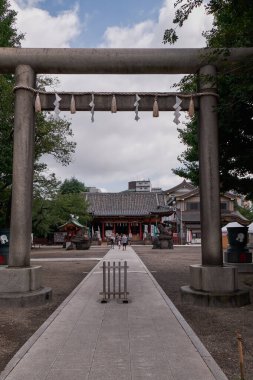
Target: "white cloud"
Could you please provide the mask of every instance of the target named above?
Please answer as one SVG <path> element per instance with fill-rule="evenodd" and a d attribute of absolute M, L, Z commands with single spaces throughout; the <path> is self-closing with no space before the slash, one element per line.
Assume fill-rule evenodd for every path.
<path fill-rule="evenodd" d="M 33 7 L 39 5 L 39 4 L 44 2 L 46 0 L 15 0 L 15 2 L 19 7 L 23 8 L 27 7 L 28 8 Z"/>
<path fill-rule="evenodd" d="M 154 187 L 170 188 L 182 180 L 171 173 L 171 169 L 180 166 L 176 158 L 184 149 L 178 138 L 177 128 L 173 122 L 173 114 L 168 112 L 161 112 L 159 118 L 152 118 L 152 111 L 140 113 L 141 119 L 137 124 L 134 120 L 134 106 L 133 112 L 112 114 L 108 112 L 95 112 L 95 124 L 90 123 L 90 113 L 78 113 L 72 117 L 72 124 L 77 144 L 77 149 L 72 164 L 67 167 L 62 167 L 56 164 L 51 158 L 47 158 L 50 169 L 63 179 L 75 176 L 89 186 L 95 186 L 113 191 L 124 190 L 127 186 L 127 182 L 134 179 L 149 178 Z M 53 17 L 48 13 L 37 8 L 25 9 L 19 10 L 18 21 L 20 30 L 27 33 L 26 46 L 34 46 L 67 47 L 79 31 L 79 22 L 76 10 L 60 13 L 57 17 Z M 179 80 L 180 76 L 158 75 L 88 75 L 84 76 L 76 75 L 58 76 L 61 82 L 59 90 L 72 91 L 171 91 L 171 85 Z M 173 26 L 172 21 L 174 13 L 173 1 L 165 0 L 157 20 L 148 20 L 130 27 L 121 27 L 117 25 L 107 28 L 101 41 L 101 47 L 137 47 L 142 48 L 159 47 L 170 48 L 162 43 L 164 30 Z M 205 15 L 203 8 L 194 11 L 192 15 L 183 28 L 178 29 L 179 39 L 175 47 L 197 47 L 204 46 L 204 41 L 201 32 L 210 28 L 211 24 L 211 18 Z"/>
<path fill-rule="evenodd" d="M 50 15 L 50 13 L 35 6 L 39 4 L 40 1 L 19 2 L 12 0 L 11 3 L 12 8 L 16 10 L 18 14 L 17 21 L 17 27 L 21 32 L 25 34 L 25 38 L 22 42 L 22 47 L 38 47 L 36 48 L 45 47 L 49 48 L 51 47 L 64 48 L 69 47 L 72 40 L 80 34 L 80 25 L 78 17 L 78 8 L 74 6 L 74 9 L 64 11 L 55 16 Z"/>
<path fill-rule="evenodd" d="M 154 31 L 156 24 L 150 20 L 134 25 L 132 28 L 126 27 L 120 27 L 116 26 L 107 28 L 104 35 L 105 43 L 100 46 L 107 47 L 119 48 L 124 47 L 126 48 L 129 47 L 141 48 L 146 47 L 151 47 L 154 41 Z"/>
<path fill-rule="evenodd" d="M 107 28 L 104 34 L 104 40 L 103 47 L 111 47 L 116 48 L 125 47 L 139 47 L 143 48 L 160 47 L 164 47 L 168 48 L 168 45 L 162 45 L 163 35 L 165 30 L 175 26 L 172 21 L 173 21 L 175 11 L 174 6 L 174 1 L 166 0 L 160 11 L 158 20 L 147 20 L 144 22 L 137 24 L 132 27 L 123 27 L 115 26 Z M 201 47 L 205 46 L 204 38 L 201 35 L 202 31 L 209 29 L 212 24 L 212 17 L 206 14 L 203 6 L 193 10 L 191 15 L 182 28 L 177 28 L 179 39 L 175 45 L 172 46 L 179 48 L 184 47 L 188 48 L 193 47 Z"/>
<path fill-rule="evenodd" d="M 112 114 L 109 112 L 95 112 L 95 122 L 91 124 L 90 113 L 78 113 L 73 116 L 73 127 L 77 144 L 77 148 L 73 163 L 67 168 L 56 167 L 51 159 L 48 161 L 52 170 L 56 170 L 59 176 L 63 179 L 67 177 L 75 176 L 90 186 L 105 187 L 111 190 L 122 190 L 126 188 L 128 181 L 135 179 L 150 178 L 154 187 L 162 186 L 167 188 L 178 182 L 171 174 L 170 169 L 178 166 L 177 156 L 181 153 L 182 147 L 178 140 L 178 134 L 176 125 L 172 123 L 173 114 L 166 112 L 160 112 L 160 118 L 152 118 L 152 111 L 148 112 L 140 112 L 140 119 L 138 123 L 134 119 L 134 108 L 132 112 Z"/>

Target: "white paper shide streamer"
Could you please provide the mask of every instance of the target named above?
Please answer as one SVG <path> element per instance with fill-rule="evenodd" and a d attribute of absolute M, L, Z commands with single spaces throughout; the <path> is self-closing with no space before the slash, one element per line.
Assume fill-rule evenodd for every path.
<path fill-rule="evenodd" d="M 91 106 L 91 122 L 94 122 L 94 113 L 95 105 L 94 98 L 94 94 L 92 94 L 92 99 L 90 103 L 89 104 L 90 108 Z"/>
<path fill-rule="evenodd" d="M 134 104 L 135 110 L 135 118 L 134 118 L 138 123 L 138 121 L 140 118 L 138 114 L 139 110 L 139 102 L 141 99 L 137 93 L 136 95 L 136 100 Z"/>
<path fill-rule="evenodd" d="M 56 93 L 55 96 L 55 100 L 53 104 L 54 104 L 55 108 L 54 107 L 55 119 L 58 120 L 59 120 L 59 116 L 60 112 L 61 112 L 59 108 L 60 106 L 61 97 Z"/>
<path fill-rule="evenodd" d="M 183 102 L 182 101 L 179 97 L 176 96 L 176 102 L 174 106 L 173 107 L 175 110 L 174 115 L 174 119 L 173 121 L 177 126 L 180 122 L 179 117 L 181 116 L 180 111 L 183 108 L 179 105 Z"/>

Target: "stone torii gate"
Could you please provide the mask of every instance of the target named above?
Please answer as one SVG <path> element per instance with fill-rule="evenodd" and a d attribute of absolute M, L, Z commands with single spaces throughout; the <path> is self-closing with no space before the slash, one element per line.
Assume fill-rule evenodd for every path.
<path fill-rule="evenodd" d="M 199 143 L 200 185 L 202 241 L 202 263 L 197 266 L 191 266 L 191 285 L 182 289 L 184 297 L 204 300 L 204 304 L 212 304 L 213 296 L 228 294 L 235 304 L 248 303 L 248 295 L 237 290 L 237 273 L 236 268 L 223 266 L 223 257 L 221 239 L 219 170 L 218 157 L 218 127 L 216 110 L 217 98 L 215 83 L 216 70 L 222 70 L 224 59 L 220 58 L 210 64 L 210 49 L 52 49 L 0 48 L 0 73 L 16 73 L 14 137 L 13 174 L 9 267 L 0 271 L 0 303 L 4 304 L 14 299 L 19 305 L 20 299 L 35 302 L 40 302 L 50 297 L 50 289 L 41 289 L 40 276 L 40 267 L 30 267 L 30 240 L 32 224 L 32 194 L 33 172 L 34 130 L 34 93 L 36 74 L 183 74 L 200 73 L 199 91 L 206 94 L 194 102 L 199 112 Z M 253 56 L 253 48 L 230 49 L 230 54 L 226 59 L 230 66 Z M 133 94 L 125 94 L 116 98 L 118 111 L 133 111 Z M 160 110 L 173 111 L 175 92 L 158 102 Z M 109 99 L 99 94 L 96 98 L 96 111 L 110 110 Z M 51 94 L 41 94 L 42 110 L 51 110 L 53 101 Z M 142 101 L 138 110 L 143 111 L 152 109 L 153 97 L 146 95 Z M 87 96 L 78 96 L 76 110 L 89 110 Z M 64 94 L 60 109 L 69 109 L 71 94 Z M 185 98 L 181 104 L 183 112 L 188 109 L 189 99 Z M 201 80 L 202 76 L 207 76 L 211 80 Z"/>

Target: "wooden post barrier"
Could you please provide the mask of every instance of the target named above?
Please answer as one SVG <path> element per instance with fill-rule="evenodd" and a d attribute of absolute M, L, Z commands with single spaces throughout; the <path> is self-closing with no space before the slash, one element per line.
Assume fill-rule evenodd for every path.
<path fill-rule="evenodd" d="M 103 270 L 103 291 L 99 293 L 102 297 L 101 303 L 105 303 L 112 298 L 115 299 L 117 295 L 120 300 L 124 303 L 128 303 L 128 296 L 129 292 L 127 290 L 127 261 L 124 261 L 124 265 L 119 261 L 117 266 L 114 261 L 112 266 L 110 262 L 103 262 Z M 110 275 L 112 270 L 112 276 Z"/>

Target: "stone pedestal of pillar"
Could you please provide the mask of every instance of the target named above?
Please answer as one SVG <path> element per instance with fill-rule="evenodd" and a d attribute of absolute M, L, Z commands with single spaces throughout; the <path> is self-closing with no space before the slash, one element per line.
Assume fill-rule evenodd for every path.
<path fill-rule="evenodd" d="M 250 298 L 249 291 L 245 290 L 238 290 L 237 268 L 230 266 L 204 266 L 199 264 L 199 265 L 190 265 L 190 285 L 181 287 L 181 292 L 182 302 L 197 305 L 218 307 L 216 306 L 225 307 L 239 307 L 250 303 Z"/>
<path fill-rule="evenodd" d="M 28 305 L 38 305 L 46 302 L 50 300 L 52 296 L 52 291 L 50 288 L 46 288 L 42 287 L 41 282 L 41 266 L 32 266 L 30 267 L 4 267 L 0 268 L 0 306 L 17 306 L 22 307 Z"/>

